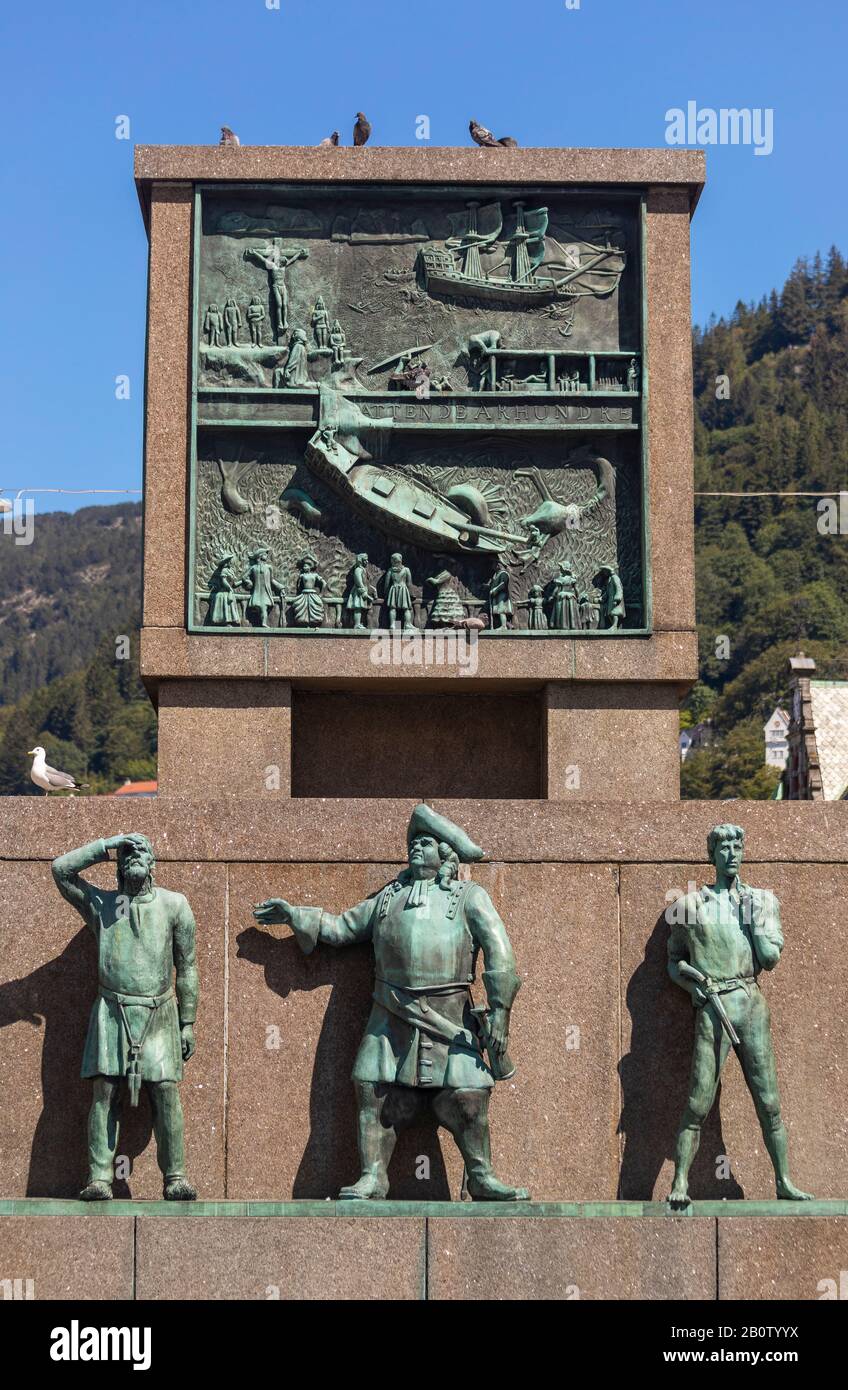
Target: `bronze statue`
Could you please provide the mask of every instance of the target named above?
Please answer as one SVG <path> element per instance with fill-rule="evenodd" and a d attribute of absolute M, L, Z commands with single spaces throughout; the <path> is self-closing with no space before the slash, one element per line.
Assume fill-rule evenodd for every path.
<path fill-rule="evenodd" d="M 242 620 L 236 588 L 239 582 L 234 569 L 235 554 L 231 551 L 226 549 L 219 555 L 216 567 L 209 581 L 209 607 L 207 617 L 207 623 L 212 626 L 240 626 Z"/>
<path fill-rule="evenodd" d="M 296 592 L 292 602 L 292 608 L 296 625 L 304 627 L 322 627 L 325 622 L 324 600 L 322 595 L 327 583 L 318 571 L 316 558 L 309 553 L 299 558 L 296 585 Z"/>
<path fill-rule="evenodd" d="M 391 555 L 389 568 L 384 577 L 386 603 L 389 613 L 389 625 L 392 630 L 399 626 L 405 631 L 414 631 L 414 606 L 412 596 L 412 578 L 410 570 L 404 563 L 402 553 L 396 552 Z"/>
<path fill-rule="evenodd" d="M 355 563 L 350 572 L 350 589 L 344 605 L 353 618 L 352 629 L 359 632 L 367 630 L 367 625 L 363 620 L 363 616 L 369 617 L 372 604 L 378 602 L 378 595 L 368 581 L 367 575 L 368 555 L 363 552 L 356 556 Z"/>
<path fill-rule="evenodd" d="M 255 626 L 267 627 L 269 613 L 279 601 L 284 592 L 283 587 L 275 580 L 268 558 L 268 547 L 260 546 L 249 557 L 249 567 L 241 583 L 250 590 L 245 611 Z"/>
<path fill-rule="evenodd" d="M 292 332 L 288 358 L 282 372 L 282 384 L 287 387 L 300 387 L 310 384 L 308 369 L 307 332 L 301 328 L 297 328 Z"/>
<path fill-rule="evenodd" d="M 616 565 L 605 565 L 599 569 L 598 576 L 601 580 L 602 594 L 602 617 L 607 628 L 611 630 L 616 630 L 620 627 L 621 621 L 625 616 L 625 607 L 622 584 Z"/>
<path fill-rule="evenodd" d="M 307 248 L 301 247 L 284 248 L 281 238 L 276 238 L 263 248 L 249 248 L 243 252 L 243 260 L 253 260 L 268 271 L 271 295 L 275 313 L 275 334 L 277 343 L 281 342 L 285 333 L 288 329 L 288 290 L 286 282 L 286 270 L 298 260 L 308 258 L 309 252 Z"/>
<path fill-rule="evenodd" d="M 185 896 L 156 886 L 153 879 L 155 860 L 150 841 L 138 833 L 98 840 L 56 858 L 51 866 L 56 886 L 94 934 L 98 955 L 98 997 L 91 1011 L 81 1076 L 93 1079 L 94 1092 L 88 1125 L 89 1179 L 79 1196 L 84 1200 L 110 1200 L 118 1145 L 122 1079 L 127 1081 L 131 1106 L 137 1106 L 142 1082 L 146 1085 L 152 1109 L 158 1156 L 166 1200 L 195 1200 L 196 1192 L 185 1171 L 183 1114 L 177 1084 L 183 1078 L 183 1066 L 195 1053 L 194 1025 L 198 1000 L 198 977 L 195 954 L 195 921 Z M 81 877 L 83 871 L 110 858 L 116 857 L 117 891 L 101 890 Z"/>
<path fill-rule="evenodd" d="M 453 1136 L 465 1161 L 468 1194 L 475 1200 L 502 1201 L 529 1200 L 529 1192 L 500 1182 L 492 1170 L 488 1119 L 489 1097 L 494 1083 L 515 1073 L 507 1053 L 511 1008 L 520 985 L 507 932 L 487 893 L 479 884 L 458 879 L 460 862 L 480 859 L 483 853 L 458 826 L 422 803 L 414 809 L 408 828 L 408 867 L 373 896 L 338 916 L 316 907 L 296 907 L 279 898 L 255 906 L 254 915 L 261 927 L 290 926 L 306 955 L 319 943 L 336 946 L 371 940 L 375 954 L 376 976 L 371 1012 L 353 1070 L 357 1101 L 361 1177 L 340 1192 L 341 1199 L 382 1199 L 389 1190 L 388 1168 L 399 1130 L 429 1098 L 436 1118 Z M 488 1010 L 474 1008 L 470 987 L 481 950 Z"/>
<path fill-rule="evenodd" d="M 739 1059 L 761 1126 L 764 1142 L 774 1168 L 778 1199 L 809 1200 L 811 1195 L 796 1188 L 789 1178 L 786 1131 L 781 1116 L 775 1059 L 771 1040 L 769 1008 L 756 980 L 761 971 L 775 968 L 783 948 L 779 901 L 770 890 L 751 888 L 739 879 L 745 831 L 735 824 L 720 824 L 708 834 L 707 848 L 716 869 L 716 883 L 677 899 L 665 913 L 672 926 L 668 944 L 668 972 L 673 981 L 691 994 L 697 1011 L 689 1094 L 677 1138 L 674 1181 L 668 1202 L 674 1207 L 688 1206 L 688 1175 L 699 1146 L 702 1125 L 713 1105 L 723 1067 L 732 1046 Z"/>
<path fill-rule="evenodd" d="M 266 316 L 264 307 L 258 295 L 253 295 L 248 305 L 246 313 L 251 339 L 251 345 L 260 347 L 262 343 L 262 324 Z"/>
<path fill-rule="evenodd" d="M 510 596 L 510 575 L 500 562 L 488 583 L 488 605 L 491 625 L 492 629 L 506 630 L 513 614 L 513 607 Z"/>
<path fill-rule="evenodd" d="M 223 314 L 226 346 L 239 346 L 239 341 L 238 335 L 242 322 L 241 312 L 234 298 L 230 296 L 225 303 Z"/>

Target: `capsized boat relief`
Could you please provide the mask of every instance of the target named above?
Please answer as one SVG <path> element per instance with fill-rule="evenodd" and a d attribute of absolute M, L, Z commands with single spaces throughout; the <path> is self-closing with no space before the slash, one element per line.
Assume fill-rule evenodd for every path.
<path fill-rule="evenodd" d="M 443 492 L 391 465 L 375 460 L 366 443 L 380 453 L 394 420 L 373 420 L 335 388 L 322 383 L 319 394 L 320 406 L 319 426 L 306 447 L 306 461 L 311 470 L 347 501 L 352 508 L 384 533 L 430 550 L 466 553 L 498 554 L 512 545 L 527 545 L 529 537 L 488 524 L 488 510 L 484 491 L 465 482 Z"/>

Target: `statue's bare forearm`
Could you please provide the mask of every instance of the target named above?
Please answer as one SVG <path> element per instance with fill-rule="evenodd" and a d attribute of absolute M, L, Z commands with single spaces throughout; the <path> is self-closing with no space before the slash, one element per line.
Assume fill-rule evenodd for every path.
<path fill-rule="evenodd" d="M 82 915 L 87 918 L 89 902 L 89 886 L 81 876 L 83 871 L 108 859 L 108 849 L 105 841 L 101 839 L 69 851 L 53 860 L 51 870 L 57 888 L 66 901 Z"/>

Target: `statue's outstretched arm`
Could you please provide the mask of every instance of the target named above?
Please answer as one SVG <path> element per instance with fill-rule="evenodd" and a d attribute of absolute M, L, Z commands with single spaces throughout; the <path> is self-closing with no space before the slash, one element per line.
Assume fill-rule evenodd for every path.
<path fill-rule="evenodd" d="M 319 907 L 296 907 L 281 899 L 270 899 L 254 907 L 253 914 L 258 924 L 275 936 L 282 936 L 273 928 L 283 925 L 291 928 L 304 954 L 310 954 L 318 942 L 336 947 L 371 940 L 374 899 L 369 899 L 340 915 L 328 913 Z"/>

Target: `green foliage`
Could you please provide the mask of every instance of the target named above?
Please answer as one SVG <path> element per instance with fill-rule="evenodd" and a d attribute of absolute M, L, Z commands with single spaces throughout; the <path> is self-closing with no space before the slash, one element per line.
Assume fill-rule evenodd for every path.
<path fill-rule="evenodd" d="M 156 777 L 156 718 L 138 675 L 137 633 L 140 619 L 141 507 L 134 503 L 35 516 L 34 540 L 30 546 L 0 545 L 0 794 L 41 794 L 29 780 L 29 750 L 38 743 L 45 747 L 48 762 L 84 781 L 90 794 L 111 792 L 124 781 Z M 122 636 L 130 638 L 132 650 L 126 659 L 117 660 Z"/>
<path fill-rule="evenodd" d="M 0 793 L 33 793 L 26 750 L 42 742 L 50 761 L 84 779 L 94 794 L 114 790 L 122 781 L 155 777 L 156 721 L 137 674 L 137 653 L 117 662 L 114 640 L 137 632 L 140 617 L 141 509 L 136 503 L 36 516 L 32 546 L 0 545 Z M 821 532 L 817 497 L 697 497 L 696 550 L 700 678 L 680 712 L 682 729 L 711 719 L 717 737 L 713 745 L 690 753 L 681 771 L 684 797 L 770 797 L 778 774 L 764 765 L 763 725 L 777 703 L 786 704 L 789 656 L 801 647 L 816 659 L 821 679 L 848 676 L 848 536 Z M 825 492 L 848 488 L 848 264 L 835 246 L 827 256 L 798 261 L 782 289 L 755 305 L 738 304 L 732 316 L 694 331 L 696 491 L 704 493 Z"/>
<path fill-rule="evenodd" d="M 97 506 L 70 513 L 35 514 L 33 544 L 18 547 L 7 537 L 0 536 L 0 705 L 13 704 L 36 689 L 87 666 L 104 636 L 130 635 L 138 629 L 140 617 L 141 547 L 141 504 L 123 503 L 113 506 Z"/>
<path fill-rule="evenodd" d="M 773 795 L 779 779 L 779 771 L 764 764 L 763 730 L 759 720 L 746 720 L 733 727 L 728 734 L 715 744 L 690 752 L 681 769 L 681 795 L 687 799 L 709 799 L 722 800 L 730 798 L 767 799 Z"/>
<path fill-rule="evenodd" d="M 74 674 L 57 679 L 11 708 L 0 731 L 0 794 L 42 794 L 30 781 L 28 750 L 39 744 L 45 748 L 48 762 L 86 783 L 89 794 L 109 793 L 126 780 L 148 780 L 156 777 L 156 716 L 138 676 L 137 644 L 134 639 L 128 658 L 116 661 L 113 637 L 106 637 L 87 666 Z"/>
<path fill-rule="evenodd" d="M 763 725 L 777 704 L 787 704 L 788 658 L 801 648 L 817 660 L 819 678 L 846 678 L 848 666 L 848 536 L 821 532 L 819 498 L 725 496 L 696 498 L 696 561 L 700 680 L 682 707 L 682 728 L 711 718 L 716 736 L 714 744 L 689 754 L 681 772 L 684 797 L 769 797 L 778 775 L 764 765 Z M 757 305 L 739 304 L 729 320 L 717 320 L 694 334 L 696 491 L 723 493 L 838 491 L 848 486 L 848 264 L 834 246 L 826 259 L 798 260 L 782 290 Z"/>

